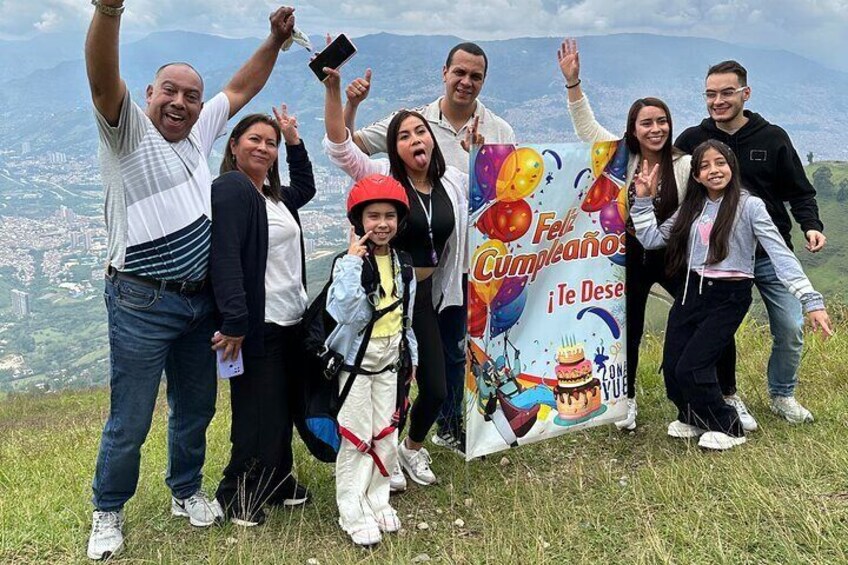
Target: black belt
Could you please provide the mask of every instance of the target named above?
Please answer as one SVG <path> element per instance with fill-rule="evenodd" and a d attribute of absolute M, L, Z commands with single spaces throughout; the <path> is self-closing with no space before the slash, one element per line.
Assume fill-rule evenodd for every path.
<path fill-rule="evenodd" d="M 117 270 L 110 265 L 107 270 L 107 276 L 111 279 L 117 279 L 124 280 L 163 290 L 189 295 L 200 293 L 206 286 L 206 280 L 192 281 L 168 281 L 139 276 Z"/>

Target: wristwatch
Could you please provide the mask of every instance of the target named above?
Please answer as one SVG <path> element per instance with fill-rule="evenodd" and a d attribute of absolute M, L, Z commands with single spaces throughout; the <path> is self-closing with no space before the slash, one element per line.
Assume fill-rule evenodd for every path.
<path fill-rule="evenodd" d="M 113 17 L 118 17 L 124 12 L 125 8 L 123 4 L 117 7 L 113 6 L 105 5 L 99 0 L 91 0 L 91 4 L 100 12 L 105 15 Z"/>

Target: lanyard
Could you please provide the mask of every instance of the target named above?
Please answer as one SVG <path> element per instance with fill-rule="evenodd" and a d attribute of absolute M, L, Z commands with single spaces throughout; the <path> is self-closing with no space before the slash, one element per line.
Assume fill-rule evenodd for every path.
<path fill-rule="evenodd" d="M 414 183 L 413 185 L 413 190 L 416 196 L 426 218 L 428 227 L 428 234 L 431 245 L 431 261 L 434 267 L 438 265 L 438 256 L 436 252 L 432 224 L 432 208 L 433 192 L 432 188 L 429 197 L 428 205 L 426 208 L 418 190 L 414 188 Z"/>

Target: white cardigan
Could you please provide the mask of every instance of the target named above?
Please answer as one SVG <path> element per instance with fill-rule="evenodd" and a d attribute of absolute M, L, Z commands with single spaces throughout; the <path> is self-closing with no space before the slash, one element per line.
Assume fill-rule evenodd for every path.
<path fill-rule="evenodd" d="M 588 142 L 598 142 L 622 139 L 623 135 L 618 136 L 611 133 L 598 123 L 589 104 L 588 98 L 584 95 L 581 99 L 575 102 L 568 101 L 568 110 L 571 117 L 575 132 L 581 141 Z M 682 203 L 686 190 L 689 176 L 691 172 L 691 156 L 686 154 L 678 153 L 675 150 L 673 158 L 673 167 L 678 196 L 678 202 Z M 631 154 L 628 161 L 625 184 L 627 188 L 632 181 L 634 175 L 641 158 L 641 154 Z M 629 214 L 629 198 L 627 208 Z"/>
<path fill-rule="evenodd" d="M 433 276 L 433 306 L 440 311 L 449 306 L 461 306 L 463 301 L 462 276 L 467 260 L 468 176 L 455 167 L 448 165 L 441 181 L 451 202 L 454 214 L 454 229 L 449 236 L 445 247 Z M 390 163 L 387 158 L 373 159 L 360 150 L 354 142 L 348 129 L 346 140 L 341 143 L 334 143 L 325 136 L 323 142 L 324 149 L 331 162 L 343 170 L 355 181 L 372 174 L 390 175 Z"/>

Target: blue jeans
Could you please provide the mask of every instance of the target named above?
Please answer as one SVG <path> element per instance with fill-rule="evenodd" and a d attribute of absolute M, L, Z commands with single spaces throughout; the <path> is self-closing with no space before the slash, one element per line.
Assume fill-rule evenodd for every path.
<path fill-rule="evenodd" d="M 773 339 L 772 349 L 768 364 L 768 390 L 772 396 L 792 396 L 798 380 L 797 375 L 801 360 L 803 345 L 803 332 L 804 320 L 801 303 L 777 278 L 772 261 L 767 257 L 759 257 L 755 263 L 755 282 L 767 310 L 770 329 Z"/>
<path fill-rule="evenodd" d="M 168 291 L 114 277 L 107 277 L 105 286 L 110 348 L 110 414 L 103 431 L 93 484 L 93 505 L 99 511 L 118 511 L 134 495 L 139 477 L 140 451 L 149 431 L 163 369 L 167 377 L 167 399 L 169 407 L 167 484 L 175 497 L 183 499 L 200 490 L 206 447 L 206 430 L 215 412 L 216 390 L 216 361 L 209 342 L 215 330 L 213 297 L 209 291 L 191 295 Z"/>

